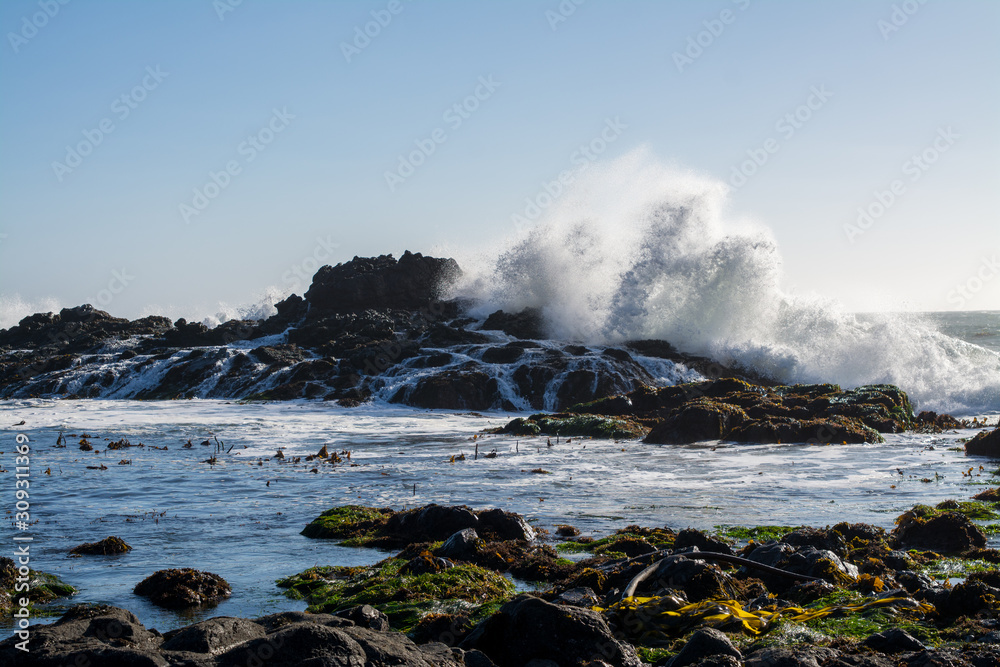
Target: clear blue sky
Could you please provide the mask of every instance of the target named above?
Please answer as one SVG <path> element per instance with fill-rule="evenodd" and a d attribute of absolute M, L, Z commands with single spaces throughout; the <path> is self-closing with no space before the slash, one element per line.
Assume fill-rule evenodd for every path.
<path fill-rule="evenodd" d="M 514 232 L 511 216 L 570 164 L 579 146 L 599 137 L 607 118 L 627 126 L 600 158 L 611 159 L 643 145 L 662 160 L 728 182 L 749 151 L 777 150 L 730 198 L 732 216 L 748 216 L 770 227 L 784 257 L 784 288 L 839 299 L 849 309 L 1000 309 L 1000 2 L 560 2 L 5 1 L 0 5 L 0 294 L 4 297 L 3 326 L 36 307 L 94 302 L 100 290 L 118 291 L 106 309 L 131 317 L 157 310 L 172 316 L 205 316 L 221 302 L 242 303 L 269 287 L 302 292 L 307 286 L 296 278 L 316 254 L 333 264 L 356 255 L 477 247 Z M 898 179 L 904 188 L 888 210 L 851 243 L 844 227 Z M 398 168 L 398 156 L 438 137 L 433 154 L 390 191 L 385 174 Z M 195 195 L 232 162 L 235 174 L 198 215 L 182 214 Z M 928 149 L 937 160 L 925 170 L 904 162 Z M 465 118 L 445 111 L 479 91 Z M 702 40 L 701 52 L 679 66 L 675 54 Z M 778 120 L 796 111 L 809 118 L 790 130 Z M 344 54 L 367 24 L 374 37 Z M 88 154 L 77 162 L 66 149 L 81 144 Z"/>

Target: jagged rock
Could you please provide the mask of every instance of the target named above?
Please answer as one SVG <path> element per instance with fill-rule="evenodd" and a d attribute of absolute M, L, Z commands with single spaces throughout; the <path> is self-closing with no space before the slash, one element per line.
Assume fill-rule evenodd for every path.
<path fill-rule="evenodd" d="M 733 554 L 731 547 L 726 543 L 721 540 L 706 535 L 702 532 L 694 529 L 686 529 L 679 531 L 674 542 L 674 549 L 677 550 L 689 547 L 697 547 L 698 551 L 703 551 L 728 554 Z"/>
<path fill-rule="evenodd" d="M 152 603 L 162 607 L 173 608 L 183 608 L 217 603 L 231 594 L 231 587 L 221 576 L 188 568 L 186 569 L 169 569 L 157 571 L 135 586 L 134 592 L 138 595 L 148 597 Z"/>
<path fill-rule="evenodd" d="M 312 308 L 343 312 L 377 309 L 417 310 L 425 307 L 438 296 L 441 285 L 460 276 L 458 264 L 452 259 L 438 259 L 407 251 L 396 261 L 391 254 L 374 258 L 355 258 L 349 262 L 321 267 L 314 277 L 305 299 Z"/>
<path fill-rule="evenodd" d="M 477 547 L 482 541 L 475 529 L 471 528 L 465 528 L 455 533 L 450 537 L 435 551 L 434 555 L 455 560 L 468 560 L 476 555 Z"/>
<path fill-rule="evenodd" d="M 392 398 L 392 402 L 403 403 L 416 407 L 435 409 L 451 409 L 486 410 L 499 405 L 502 401 L 497 380 L 483 372 L 475 371 L 456 371 L 448 370 L 418 380 L 415 386 L 404 388 Z"/>
<path fill-rule="evenodd" d="M 513 337 L 523 339 L 541 339 L 545 337 L 541 310 L 536 308 L 527 308 L 517 313 L 511 314 L 501 310 L 496 311 L 487 318 L 482 327 L 483 330 L 499 330 Z"/>
<path fill-rule="evenodd" d="M 641 663 L 631 646 L 616 639 L 602 616 L 596 612 L 571 606 L 553 604 L 531 596 L 522 595 L 507 603 L 495 614 L 478 625 L 459 645 L 464 649 L 477 649 L 483 652 L 499 667 L 523 667 L 533 660 L 551 660 L 560 665 L 574 665 L 598 658 L 615 667 L 640 667 Z"/>

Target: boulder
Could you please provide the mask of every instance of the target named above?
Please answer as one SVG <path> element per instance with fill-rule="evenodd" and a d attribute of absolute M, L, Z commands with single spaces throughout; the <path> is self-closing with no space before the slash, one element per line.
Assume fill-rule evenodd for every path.
<path fill-rule="evenodd" d="M 477 371 L 461 371 L 449 370 L 419 379 L 413 387 L 405 387 L 392 398 L 391 402 L 429 409 L 487 410 L 497 405 L 502 401 L 497 380 L 483 372 Z"/>
<path fill-rule="evenodd" d="M 127 553 L 133 549 L 120 537 L 110 536 L 97 542 L 81 544 L 71 549 L 69 553 L 76 555 L 110 555 Z"/>
<path fill-rule="evenodd" d="M 474 528 L 465 528 L 455 533 L 444 542 L 434 553 L 438 556 L 454 560 L 469 560 L 475 557 L 477 553 L 477 546 L 483 542 Z"/>
<path fill-rule="evenodd" d="M 905 549 L 918 549 L 929 550 L 939 553 L 961 553 L 973 548 L 980 548 L 986 546 L 987 538 L 980 528 L 964 515 L 956 512 L 944 512 L 923 517 L 911 511 L 900 516 L 897 520 L 897 526 L 889 535 L 895 546 Z"/>
<path fill-rule="evenodd" d="M 967 455 L 984 456 L 992 458 L 1000 458 L 1000 426 L 990 431 L 982 431 L 965 443 L 965 451 Z"/>
<path fill-rule="evenodd" d="M 636 655 L 633 647 L 616 639 L 602 616 L 596 612 L 578 607 L 553 604 L 525 594 L 507 603 L 494 615 L 481 622 L 459 645 L 464 649 L 476 649 L 482 651 L 499 667 L 523 667 L 533 660 L 548 660 L 560 665 L 576 665 L 599 659 L 614 667 L 639 667 L 643 664 Z"/>
<path fill-rule="evenodd" d="M 164 634 L 162 650 L 215 654 L 221 653 L 241 643 L 264 637 L 266 633 L 265 628 L 254 622 L 246 619 L 230 617 L 215 617 Z"/>
<path fill-rule="evenodd" d="M 863 645 L 881 653 L 891 654 L 920 651 L 926 648 L 922 643 L 904 630 L 898 628 L 894 628 L 887 631 L 873 634 L 862 641 Z"/>
<path fill-rule="evenodd" d="M 742 654 L 724 633 L 718 630 L 710 628 L 703 628 L 694 632 L 675 657 L 667 663 L 667 667 L 686 667 L 697 663 L 706 658 L 716 656 L 731 656 L 738 661 L 742 660 Z"/>
<path fill-rule="evenodd" d="M 746 413 L 738 406 L 713 401 L 709 399 L 697 399 L 672 412 L 668 417 L 653 427 L 643 442 L 657 444 L 675 444 L 724 439 L 733 430 L 748 420 Z"/>
<path fill-rule="evenodd" d="M 149 598 L 152 603 L 165 608 L 179 608 L 192 607 L 217 603 L 230 596 L 232 588 L 222 577 L 211 573 L 187 568 L 183 569 L 169 569 L 157 571 L 135 586 L 134 592 L 138 595 Z"/>

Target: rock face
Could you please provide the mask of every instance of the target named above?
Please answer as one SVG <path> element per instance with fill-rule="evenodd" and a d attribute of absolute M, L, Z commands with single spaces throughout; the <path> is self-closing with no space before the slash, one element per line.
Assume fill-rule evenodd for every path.
<path fill-rule="evenodd" d="M 631 646 L 616 639 L 604 619 L 598 613 L 577 607 L 553 604 L 531 596 L 520 596 L 502 606 L 498 613 L 481 623 L 459 646 L 464 649 L 479 649 L 499 667 L 523 667 L 534 661 L 550 661 L 558 665 L 581 665 L 593 660 L 601 660 L 614 667 L 640 667 L 642 663 Z"/>
<path fill-rule="evenodd" d="M 207 620 L 163 634 L 148 630 L 129 612 L 115 607 L 80 605 L 72 608 L 52 625 L 33 625 L 27 653 L 16 648 L 17 636 L 0 642 L 0 664 L 28 667 L 59 665 L 98 665 L 110 667 L 185 665 L 196 667 L 243 667 L 247 665 L 337 667 L 382 667 L 389 664 L 407 667 L 461 667 L 468 664 L 466 652 L 439 644 L 417 645 L 403 634 L 372 627 L 371 620 L 357 623 L 352 618 L 366 619 L 365 611 L 350 610 L 339 616 L 288 612 L 251 620 L 222 617 Z"/>
<path fill-rule="evenodd" d="M 170 569 L 157 571 L 138 584 L 133 591 L 138 595 L 148 597 L 153 604 L 168 608 L 183 608 L 214 604 L 228 597 L 231 593 L 231 586 L 221 577 L 216 574 L 189 569 Z"/>
<path fill-rule="evenodd" d="M 324 310 L 346 312 L 377 309 L 414 310 L 426 307 L 431 300 L 437 298 L 440 285 L 458 277 L 461 273 L 457 263 L 452 259 L 438 259 L 407 251 L 397 261 L 390 255 L 383 255 L 376 258 L 355 258 L 349 262 L 320 268 L 314 277 L 312 285 L 305 295 L 306 302 L 313 308 Z"/>

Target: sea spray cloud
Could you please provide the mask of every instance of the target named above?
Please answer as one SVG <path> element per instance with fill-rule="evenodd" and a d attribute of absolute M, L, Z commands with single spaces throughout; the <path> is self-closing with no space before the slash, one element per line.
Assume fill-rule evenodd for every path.
<path fill-rule="evenodd" d="M 527 235 L 521 234 L 478 261 L 460 261 L 466 273 L 454 294 L 482 300 L 479 316 L 498 308 L 514 312 L 525 307 L 541 307 L 550 336 L 593 343 L 615 343 L 630 339 L 661 338 L 690 353 L 710 355 L 721 362 L 756 370 L 784 382 L 837 382 L 849 387 L 876 382 L 898 383 L 924 409 L 966 411 L 1000 406 L 1000 355 L 946 336 L 919 318 L 885 313 L 862 317 L 847 313 L 836 303 L 821 297 L 793 297 L 781 291 L 781 254 L 768 229 L 726 217 L 727 186 L 718 180 L 661 164 L 645 149 L 637 149 L 618 159 L 589 168 L 540 218 Z"/>

